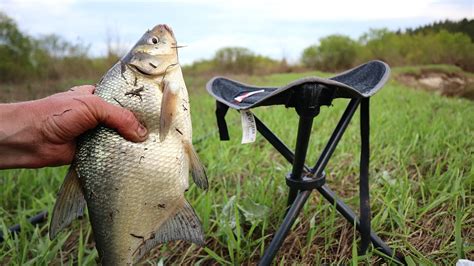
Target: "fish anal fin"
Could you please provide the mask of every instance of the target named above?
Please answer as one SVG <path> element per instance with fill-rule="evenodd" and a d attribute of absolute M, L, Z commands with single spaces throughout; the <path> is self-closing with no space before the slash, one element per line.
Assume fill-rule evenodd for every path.
<path fill-rule="evenodd" d="M 191 169 L 191 173 L 193 180 L 199 188 L 207 190 L 208 186 L 208 182 L 206 173 L 204 167 L 200 161 L 198 156 L 193 146 L 190 142 L 184 140 L 183 144 L 187 155 L 189 159 L 190 169 Z"/>
<path fill-rule="evenodd" d="M 169 131 L 170 127 L 177 112 L 177 107 L 179 86 L 171 82 L 164 80 L 163 83 L 163 94 L 161 106 L 160 123 L 160 141 L 163 141 L 166 137 Z"/>
<path fill-rule="evenodd" d="M 159 244 L 177 240 L 182 240 L 194 243 L 200 246 L 204 246 L 205 244 L 202 226 L 200 221 L 192 207 L 185 199 L 182 208 L 178 209 L 177 213 L 162 224 L 158 230 L 151 234 L 149 238 L 144 240 L 134 253 L 134 263 L 138 262 L 144 255 Z"/>
<path fill-rule="evenodd" d="M 80 184 L 79 178 L 77 173 L 73 166 L 71 166 L 59 191 L 52 214 L 49 233 L 50 239 L 54 239 L 58 232 L 66 227 L 76 218 L 83 216 L 86 204 Z"/>

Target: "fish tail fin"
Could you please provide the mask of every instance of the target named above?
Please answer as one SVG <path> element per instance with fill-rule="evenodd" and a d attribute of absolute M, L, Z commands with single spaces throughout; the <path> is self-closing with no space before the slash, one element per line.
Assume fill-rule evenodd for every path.
<path fill-rule="evenodd" d="M 191 172 L 192 177 L 197 186 L 202 189 L 207 190 L 208 186 L 207 173 L 206 175 L 205 169 L 201 162 L 200 161 L 198 156 L 193 146 L 190 142 L 186 141 L 184 141 L 184 147 L 189 160 L 189 161 Z"/>
<path fill-rule="evenodd" d="M 191 205 L 183 198 L 184 203 L 182 207 L 178 210 L 176 214 L 164 222 L 157 231 L 155 231 L 149 239 L 144 240 L 134 253 L 134 261 L 135 263 L 139 261 L 143 255 L 159 244 L 177 240 L 182 240 L 194 243 L 200 246 L 204 246 L 205 244 L 203 231 L 201 222 L 200 221 Z"/>
<path fill-rule="evenodd" d="M 177 108 L 178 93 L 179 87 L 165 80 L 163 82 L 163 94 L 161 106 L 160 123 L 160 141 L 163 141 L 166 137 L 168 133 L 174 117 L 176 116 Z"/>
<path fill-rule="evenodd" d="M 68 171 L 63 183 L 58 194 L 55 205 L 53 211 L 50 226 L 49 235 L 50 239 L 54 239 L 57 234 L 63 229 L 69 225 L 73 220 L 79 217 L 83 216 L 86 203 L 82 191 L 79 180 L 78 175 L 75 169 L 71 166 Z"/>

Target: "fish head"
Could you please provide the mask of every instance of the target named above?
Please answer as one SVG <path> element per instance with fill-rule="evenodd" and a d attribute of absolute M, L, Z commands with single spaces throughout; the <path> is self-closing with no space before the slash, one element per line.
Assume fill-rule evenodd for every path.
<path fill-rule="evenodd" d="M 162 24 L 155 26 L 152 30 L 148 30 L 135 45 L 128 54 L 127 53 L 121 61 L 129 66 L 134 70 L 144 75 L 153 76 L 164 74 L 168 68 L 178 64 L 177 43 L 173 31 L 169 26 Z"/>

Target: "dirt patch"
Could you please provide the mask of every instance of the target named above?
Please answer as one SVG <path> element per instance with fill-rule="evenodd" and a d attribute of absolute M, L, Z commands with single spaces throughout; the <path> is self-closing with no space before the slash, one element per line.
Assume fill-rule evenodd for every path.
<path fill-rule="evenodd" d="M 439 71 L 435 71 L 431 70 L 427 71 L 426 70 L 419 73 L 420 74 L 406 73 L 402 73 L 395 76 L 395 79 L 399 82 L 405 85 L 416 88 L 436 92 L 442 95 L 450 97 L 461 97 L 474 100 L 474 78 L 470 77 L 461 73 L 447 73 Z"/>

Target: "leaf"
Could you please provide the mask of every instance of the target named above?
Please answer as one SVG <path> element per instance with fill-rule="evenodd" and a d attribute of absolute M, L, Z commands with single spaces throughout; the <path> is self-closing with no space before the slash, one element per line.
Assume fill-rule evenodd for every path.
<path fill-rule="evenodd" d="M 249 199 L 245 199 L 241 203 L 237 205 L 239 209 L 242 213 L 245 218 L 245 220 L 253 224 L 254 223 L 263 221 L 267 216 L 269 212 L 269 208 L 267 206 L 259 204 Z"/>
<path fill-rule="evenodd" d="M 227 224 L 233 229 L 235 228 L 236 224 L 236 219 L 234 211 L 234 208 L 236 196 L 231 196 L 233 197 L 229 198 L 227 202 L 223 207 L 222 211 L 223 215 L 221 216 L 222 218 L 221 224 Z"/>

